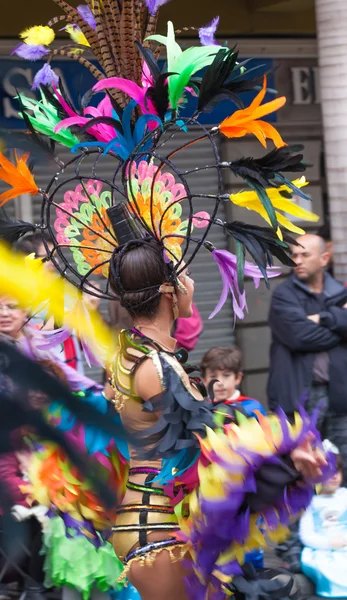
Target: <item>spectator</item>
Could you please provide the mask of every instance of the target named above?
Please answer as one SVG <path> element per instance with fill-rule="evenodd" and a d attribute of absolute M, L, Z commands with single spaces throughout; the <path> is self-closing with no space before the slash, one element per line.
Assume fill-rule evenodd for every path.
<path fill-rule="evenodd" d="M 331 236 L 331 232 L 329 220 L 328 218 L 323 225 L 318 229 L 317 234 L 320 237 L 324 240 L 326 244 L 326 248 L 329 255 L 328 270 L 331 274 L 333 274 L 332 270 L 333 262 L 333 244 Z"/>
<path fill-rule="evenodd" d="M 64 372 L 67 378 L 69 386 L 73 391 L 78 391 L 82 389 L 97 388 L 101 388 L 94 381 L 76 371 L 58 358 L 57 356 L 46 350 L 42 350 L 38 349 L 39 343 L 43 341 L 40 337 L 40 332 L 33 327 L 27 324 L 28 317 L 25 311 L 21 309 L 17 302 L 8 297 L 0 296 L 0 334 L 1 338 L 10 343 L 14 343 L 30 358 L 34 360 L 42 360 L 46 359 L 51 360 L 57 364 Z"/>
<path fill-rule="evenodd" d="M 45 266 L 48 270 L 57 272 L 53 263 L 50 258 L 54 248 L 53 242 L 47 235 L 43 236 L 41 232 L 31 234 L 27 235 L 20 239 L 15 246 L 16 250 L 26 255 L 34 254 L 35 258 L 45 260 Z M 84 374 L 84 369 L 82 353 L 78 339 L 73 333 L 63 342 L 61 347 L 54 348 L 54 352 L 58 354 L 59 358 L 81 374 Z M 49 330 L 55 329 L 56 325 L 53 318 L 48 315 L 45 309 L 31 316 L 31 323 L 42 329 Z M 44 236 L 46 247 L 43 241 Z"/>
<path fill-rule="evenodd" d="M 347 425 L 347 362 L 347 290 L 344 285 L 325 272 L 329 257 L 324 240 L 317 235 L 305 235 L 298 238 L 298 245 L 293 247 L 293 258 L 297 265 L 286 281 L 279 285 L 273 294 L 269 317 L 272 338 L 268 387 L 269 407 L 273 409 L 279 406 L 289 415 L 297 409 L 298 403 L 308 396 L 307 408 L 310 413 L 316 408 L 319 412 L 318 427 L 339 449 L 347 463 L 347 445 L 345 432 Z M 344 476 L 347 482 L 347 474 L 345 470 Z"/>
<path fill-rule="evenodd" d="M 323 484 L 320 494 L 314 497 L 309 507 L 301 519 L 300 524 L 300 537 L 304 547 L 301 558 L 302 570 L 316 585 L 316 593 L 320 596 L 332 598 L 347 598 L 346 560 L 347 556 L 347 489 L 342 486 L 342 463 L 341 456 L 337 455 L 337 471 L 334 476 Z"/>
<path fill-rule="evenodd" d="M 265 410 L 259 401 L 247 397 L 241 394 L 240 390 L 238 389 L 241 384 L 243 376 L 242 369 L 242 353 L 237 347 L 231 348 L 213 347 L 203 357 L 200 365 L 202 378 L 207 389 L 213 383 L 214 405 L 223 405 L 229 415 L 233 415 L 235 407 L 249 415 L 255 415 L 254 410 L 266 415 Z M 213 390 L 209 390 L 211 395 Z"/>

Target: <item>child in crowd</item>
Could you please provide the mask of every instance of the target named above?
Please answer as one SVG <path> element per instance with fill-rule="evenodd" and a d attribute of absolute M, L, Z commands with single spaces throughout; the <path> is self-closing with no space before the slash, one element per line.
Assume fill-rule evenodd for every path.
<path fill-rule="evenodd" d="M 266 412 L 260 401 L 242 395 L 239 389 L 243 378 L 242 365 L 242 355 L 240 350 L 235 347 L 231 348 L 213 347 L 203 356 L 200 367 L 202 378 L 206 387 L 209 391 L 210 397 L 214 396 L 214 406 L 220 406 L 228 414 L 229 418 L 235 418 L 235 409 L 250 416 L 257 416 L 257 411 L 265 416 Z"/>
<path fill-rule="evenodd" d="M 304 546 L 301 557 L 302 570 L 316 585 L 316 595 L 331 598 L 347 598 L 347 575 L 346 571 L 347 559 L 347 488 L 341 487 L 343 477 L 342 470 L 342 460 L 337 448 L 328 448 L 337 454 L 337 473 L 324 483 L 319 494 L 313 498 L 311 504 L 301 519 L 299 530 L 301 541 Z"/>
<path fill-rule="evenodd" d="M 241 384 L 243 376 L 242 367 L 242 355 L 240 350 L 235 347 L 231 348 L 213 347 L 203 357 L 200 365 L 202 378 L 217 411 L 225 413 L 226 419 L 233 420 L 237 420 L 237 411 L 247 415 L 257 417 L 257 413 L 265 415 L 266 411 L 260 402 L 254 399 L 243 396 L 238 388 Z M 251 552 L 246 556 L 246 562 L 252 563 L 255 568 L 263 568 L 263 551 L 259 549 Z"/>

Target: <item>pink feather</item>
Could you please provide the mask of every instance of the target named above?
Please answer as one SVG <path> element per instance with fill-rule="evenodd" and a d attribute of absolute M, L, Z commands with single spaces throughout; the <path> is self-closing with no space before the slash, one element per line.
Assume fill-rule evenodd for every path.
<path fill-rule="evenodd" d="M 146 104 L 145 99 L 146 92 L 149 86 L 148 81 L 145 87 L 141 87 L 134 82 L 127 79 L 117 77 L 113 77 L 101 81 L 96 84 L 93 89 L 96 92 L 114 88 L 119 90 L 125 93 L 136 102 L 140 106 L 143 113 L 146 114 L 157 114 L 157 113 L 153 105 L 149 100 Z"/>

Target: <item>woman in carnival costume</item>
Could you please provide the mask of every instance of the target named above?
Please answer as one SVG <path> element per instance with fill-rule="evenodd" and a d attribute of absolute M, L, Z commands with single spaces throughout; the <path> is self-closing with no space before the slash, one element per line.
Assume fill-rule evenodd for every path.
<path fill-rule="evenodd" d="M 262 597 L 289 595 L 290 586 L 281 591 L 274 581 L 257 583 L 242 568 L 245 553 L 283 535 L 286 524 L 310 502 L 314 481 L 320 477 L 325 462 L 320 453 L 315 427 L 303 410 L 290 424 L 282 413 L 225 424 L 214 418 L 213 404 L 199 380 L 190 377 L 192 370 L 186 363 L 186 352 L 177 351 L 170 331 L 176 318 L 190 316 L 194 286 L 189 269 L 198 251 L 209 251 L 221 274 L 224 290 L 211 318 L 220 310 L 231 292 L 235 316 L 242 318 L 246 307 L 243 276 L 251 277 L 256 284 L 280 273 L 272 264 L 272 256 L 291 267 L 290 244 L 295 242 L 279 227 L 300 232 L 280 211 L 316 221 L 316 216 L 290 202 L 293 192 L 307 199 L 304 177 L 291 182 L 283 173 L 305 171 L 301 147 L 287 147 L 274 126 L 260 119 L 284 105 L 284 97 L 263 103 L 268 86 L 265 77 L 250 78 L 235 49 L 222 48 L 214 41 L 215 22 L 198 32 L 202 45 L 182 51 L 176 40 L 173 25 L 169 22 L 167 36 L 154 35 L 158 9 L 166 0 L 91 0 L 75 9 L 62 0 L 55 0 L 65 14 L 50 21 L 46 27 L 32 27 L 21 34 L 23 41 L 14 52 L 32 61 L 47 56 L 49 60 L 34 78 L 34 87 L 40 87 L 41 100 L 19 96 L 23 116 L 31 133 L 22 140 L 23 148 L 35 142 L 60 165 L 45 190 L 39 189 L 26 165 L 26 156 L 18 157 L 16 168 L 1 156 L 1 176 L 14 188 L 0 197 L 4 204 L 20 190 L 43 197 L 41 230 L 49 233 L 54 245 L 50 258 L 62 275 L 84 292 L 121 303 L 133 318 L 134 328 L 121 332 L 111 367 L 111 380 L 106 395 L 120 416 L 130 441 L 130 468 L 124 497 L 118 507 L 111 537 L 116 551 L 125 566 L 124 573 L 137 588 L 143 600 L 187 598 L 208 600 L 255 593 Z M 49 63 L 55 55 L 68 55 L 85 65 L 98 80 L 92 92 L 106 92 L 97 106 L 89 105 L 91 94 L 84 95 L 80 109 L 74 108 Z M 237 138 L 254 134 L 264 147 L 270 138 L 276 147 L 262 157 L 226 162 L 219 158 L 218 139 Z M 271 227 L 262 227 L 221 220 L 219 210 L 228 201 L 260 213 Z M 208 128 L 199 123 L 199 116 L 223 98 L 238 108 L 218 126 Z M 184 155 L 203 141 L 210 144 L 212 158 L 209 165 L 192 169 L 184 168 Z M 213 228 L 220 228 L 236 242 L 236 255 L 215 248 L 208 238 Z M 224 169 L 243 179 L 251 189 L 244 193 L 224 194 L 222 177 Z M 72 43 L 60 49 L 49 49 L 54 37 L 53 25 L 65 19 Z M 23 223 L 2 223 L 2 237 L 19 236 L 33 226 Z M 71 148 L 75 156 L 63 166 L 53 152 L 53 141 Z M 206 194 L 199 183 L 202 169 L 215 181 L 215 194 Z M 188 94 L 195 98 L 196 110 L 187 118 L 180 111 Z M 114 170 L 107 179 L 99 173 L 106 153 L 114 162 Z M 252 90 L 258 93 L 245 109 L 240 93 Z M 163 70 L 157 60 L 164 45 L 168 60 Z M 194 125 L 197 137 L 184 139 L 184 133 Z M 91 63 L 84 53 L 92 51 L 99 65 Z M 104 286 L 95 286 L 95 276 L 104 276 Z M 206 211 L 195 209 L 203 198 Z M 247 250 L 255 263 L 244 260 Z M 70 248 L 72 260 L 63 250 Z M 195 75 L 205 67 L 202 78 Z M 176 147 L 169 152 L 168 143 Z"/>

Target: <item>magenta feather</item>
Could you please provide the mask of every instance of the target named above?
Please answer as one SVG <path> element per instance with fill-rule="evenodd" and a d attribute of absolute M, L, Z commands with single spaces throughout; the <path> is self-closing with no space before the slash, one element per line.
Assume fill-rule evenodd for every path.
<path fill-rule="evenodd" d="M 64 99 L 58 90 L 55 90 L 55 94 L 57 98 L 69 117 L 63 120 L 55 126 L 55 132 L 59 132 L 62 128 L 66 128 L 75 125 L 82 127 L 88 123 L 89 119 L 88 117 L 79 115 L 72 109 Z M 88 133 L 94 136 L 96 140 L 103 142 L 108 142 L 117 137 L 117 131 L 108 125 L 100 124 L 95 126 L 91 126 L 88 130 Z M 103 99 L 99 104 L 97 108 L 89 106 L 84 109 L 84 115 L 90 115 L 93 117 L 107 116 L 112 109 L 112 106 L 109 100 Z"/>
<path fill-rule="evenodd" d="M 98 92 L 107 89 L 117 89 L 125 93 L 141 107 L 143 114 L 157 114 L 155 108 L 149 100 L 145 101 L 146 93 L 149 86 L 141 87 L 134 82 L 124 78 L 114 77 L 102 80 L 93 87 L 93 91 Z"/>
<path fill-rule="evenodd" d="M 200 28 L 198 31 L 200 43 L 205 46 L 212 45 L 216 45 L 217 43 L 214 36 L 218 26 L 219 22 L 219 16 L 217 16 L 207 25 Z"/>

